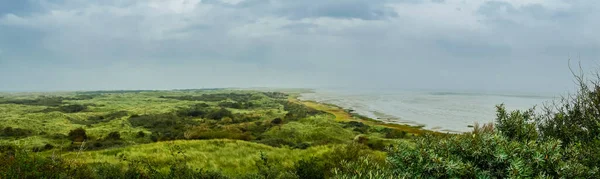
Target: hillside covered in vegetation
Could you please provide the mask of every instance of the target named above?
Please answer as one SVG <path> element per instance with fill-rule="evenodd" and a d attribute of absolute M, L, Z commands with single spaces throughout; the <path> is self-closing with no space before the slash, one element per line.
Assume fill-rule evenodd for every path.
<path fill-rule="evenodd" d="M 297 93 L 271 92 L 223 89 L 156 91 L 104 91 L 57 93 L 0 93 L 0 178 L 266 178 L 507 178 L 600 178 L 600 87 L 581 85 L 578 93 L 552 106 L 543 109 L 543 113 L 528 111 L 506 111 L 503 105 L 497 106 L 496 124 L 476 125 L 473 132 L 461 134 L 445 134 L 423 130 L 417 127 L 379 122 L 335 106 L 297 99 Z"/>

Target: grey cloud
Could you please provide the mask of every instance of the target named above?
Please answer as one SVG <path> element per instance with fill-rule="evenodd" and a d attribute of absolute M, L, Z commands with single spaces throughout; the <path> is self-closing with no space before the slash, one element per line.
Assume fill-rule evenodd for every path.
<path fill-rule="evenodd" d="M 366 0 L 335 1 L 247 0 L 232 4 L 216 0 L 204 0 L 192 7 L 189 0 L 156 1 L 136 0 L 81 1 L 68 0 L 63 2 L 49 1 L 39 6 L 45 9 L 32 14 L 11 13 L 11 19 L 5 14 L 0 16 L 0 76 L 1 90 L 119 89 L 153 89 L 247 86 L 298 87 L 329 87 L 432 88 L 486 90 L 555 90 L 561 92 L 571 84 L 566 60 L 570 54 L 581 53 L 585 64 L 598 59 L 600 36 L 594 30 L 600 27 L 597 3 L 574 1 L 565 8 L 549 8 L 545 2 L 538 4 L 521 4 L 510 1 L 464 1 L 460 0 L 430 1 L 408 0 L 404 1 Z"/>
<path fill-rule="evenodd" d="M 280 13 L 288 16 L 294 19 L 321 17 L 343 18 L 354 18 L 366 20 L 375 20 L 388 18 L 398 16 L 395 12 L 389 8 L 385 7 L 381 2 L 375 1 L 345 1 L 341 2 L 337 1 L 321 1 L 318 3 L 300 3 L 295 6 L 288 7 L 281 10 Z"/>
<path fill-rule="evenodd" d="M 362 0 L 346 0 L 342 1 L 338 0 L 310 0 L 306 1 L 284 0 L 279 1 L 257 0 L 246 0 L 234 5 L 225 3 L 219 0 L 209 0 L 202 3 L 213 4 L 226 7 L 245 9 L 253 8 L 255 13 L 267 13 L 277 15 L 282 15 L 294 19 L 312 18 L 325 17 L 346 19 L 353 18 L 367 20 L 376 20 L 394 17 L 398 15 L 384 4 L 389 3 L 387 0 L 374 0 L 370 1 Z M 418 0 L 411 0 L 409 1 L 401 1 L 404 2 L 421 2 Z"/>
<path fill-rule="evenodd" d="M 494 42 L 489 42 L 481 41 L 478 39 L 470 38 L 472 39 L 463 39 L 459 40 L 455 39 L 440 39 L 435 42 L 438 48 L 452 56 L 461 57 L 466 57 L 483 58 L 491 56 L 498 57 L 508 57 L 512 51 L 508 45 L 499 44 Z"/>

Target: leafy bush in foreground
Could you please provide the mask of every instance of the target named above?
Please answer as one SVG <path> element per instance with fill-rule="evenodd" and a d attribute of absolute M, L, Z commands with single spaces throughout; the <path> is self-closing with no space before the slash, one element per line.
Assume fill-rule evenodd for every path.
<path fill-rule="evenodd" d="M 520 142 L 511 140 L 504 136 L 494 133 L 475 133 L 449 136 L 431 136 L 415 139 L 416 146 L 412 147 L 400 145 L 391 153 L 389 158 L 396 174 L 408 177 L 431 178 L 522 178 L 545 177 L 588 178 L 596 175 L 597 170 L 589 168 L 580 163 L 574 158 L 566 157 L 578 153 L 572 149 L 563 149 L 560 142 L 555 140 L 546 142 Z"/>
<path fill-rule="evenodd" d="M 196 170 L 188 167 L 186 161 L 179 159 L 175 154 L 170 163 L 170 170 L 167 172 L 160 172 L 153 168 L 151 163 L 140 161 L 128 161 L 128 166 L 117 165 L 104 163 L 88 165 L 62 159 L 59 156 L 45 157 L 18 150 L 14 153 L 5 153 L 0 155 L 2 162 L 0 165 L 0 178 L 153 178 L 166 179 L 177 178 L 186 179 L 191 178 L 214 179 L 224 179 L 228 178 L 220 173 L 202 170 Z"/>

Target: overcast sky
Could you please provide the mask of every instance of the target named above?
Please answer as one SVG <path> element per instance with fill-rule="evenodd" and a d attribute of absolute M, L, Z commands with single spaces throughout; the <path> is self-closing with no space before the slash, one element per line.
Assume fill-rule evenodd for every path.
<path fill-rule="evenodd" d="M 228 87 L 287 87 L 397 89 L 440 89 L 494 91 L 562 92 L 573 87 L 568 65 L 569 58 L 579 61 L 589 70 L 596 68 L 600 59 L 600 1 L 591 0 L 313 0 L 0 0 L 0 91 L 104 90 L 109 89 L 166 89 Z"/>

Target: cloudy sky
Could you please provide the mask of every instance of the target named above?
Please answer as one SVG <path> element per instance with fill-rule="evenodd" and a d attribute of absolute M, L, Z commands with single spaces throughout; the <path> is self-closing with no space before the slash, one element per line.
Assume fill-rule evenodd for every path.
<path fill-rule="evenodd" d="M 572 88 L 572 80 L 568 67 L 568 58 L 581 62 L 587 70 L 595 68 L 600 58 L 600 1 L 590 0 L 0 0 L 0 91 L 32 91 L 130 89 L 159 89 L 225 87 L 294 87 L 327 88 L 406 89 L 440 89 L 498 91 L 560 92 Z"/>

